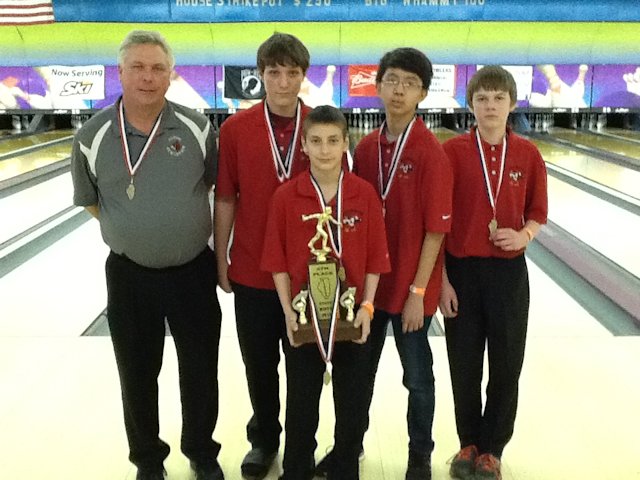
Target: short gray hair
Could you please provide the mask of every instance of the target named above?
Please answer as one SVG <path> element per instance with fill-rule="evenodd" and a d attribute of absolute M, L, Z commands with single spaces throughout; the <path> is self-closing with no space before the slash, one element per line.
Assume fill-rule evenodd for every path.
<path fill-rule="evenodd" d="M 118 53 L 118 64 L 121 65 L 127 52 L 132 46 L 139 45 L 150 44 L 159 46 L 166 54 L 170 63 L 170 67 L 173 69 L 175 65 L 175 58 L 171 48 L 164 37 L 158 31 L 144 30 L 133 30 L 125 37 L 120 46 Z"/>

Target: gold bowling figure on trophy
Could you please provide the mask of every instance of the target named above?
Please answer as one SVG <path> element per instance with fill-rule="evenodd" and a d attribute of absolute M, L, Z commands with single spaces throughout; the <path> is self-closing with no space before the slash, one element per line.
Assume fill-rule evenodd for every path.
<path fill-rule="evenodd" d="M 325 229 L 325 225 L 332 223 L 340 228 L 340 224 L 332 215 L 332 208 L 327 205 L 321 213 L 302 215 L 302 220 L 305 221 L 317 219 L 316 233 L 307 244 L 312 254 L 317 258 L 319 262 L 325 262 L 327 254 L 331 253 L 331 249 L 328 245 L 328 234 Z M 321 249 L 316 249 L 315 245 L 318 240 L 321 240 L 322 244 Z"/>

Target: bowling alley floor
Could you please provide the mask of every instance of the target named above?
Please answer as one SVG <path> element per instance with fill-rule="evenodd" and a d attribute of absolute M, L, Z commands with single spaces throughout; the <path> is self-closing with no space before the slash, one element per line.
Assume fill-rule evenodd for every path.
<path fill-rule="evenodd" d="M 0 478 L 11 480 L 51 479 L 134 480 L 136 470 L 128 462 L 117 375 L 109 337 L 83 337 L 79 335 L 104 308 L 103 262 L 107 252 L 100 240 L 96 222 L 88 222 L 48 249 L 0 279 L 0 381 Z M 529 335 L 515 433 L 503 456 L 503 477 L 507 480 L 586 479 L 640 479 L 637 436 L 640 429 L 640 337 L 614 337 L 529 261 L 532 295 Z M 365 457 L 361 464 L 362 480 L 403 479 L 407 456 L 406 393 L 401 384 L 401 368 L 393 341 L 389 336 L 382 357 L 371 413 L 371 427 L 365 438 Z M 221 294 L 223 321 L 219 366 L 220 414 L 214 437 L 223 444 L 219 459 L 228 480 L 240 479 L 239 465 L 248 448 L 244 431 L 250 408 L 235 330 L 231 295 Z M 436 447 L 432 458 L 434 479 L 449 479 L 447 462 L 458 449 L 444 337 L 431 337 L 436 383 L 436 411 L 433 431 Z M 192 479 L 187 460 L 179 453 L 180 410 L 175 353 L 171 338 L 167 338 L 164 366 L 160 376 L 161 435 L 173 448 L 165 464 L 169 479 Z M 329 386 L 323 394 L 316 460 L 330 447 L 333 421 Z M 280 472 L 281 455 L 267 478 L 275 480 Z"/>

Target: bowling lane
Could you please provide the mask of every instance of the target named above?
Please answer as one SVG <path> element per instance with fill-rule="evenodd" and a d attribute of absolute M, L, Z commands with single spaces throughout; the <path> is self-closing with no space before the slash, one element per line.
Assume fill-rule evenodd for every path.
<path fill-rule="evenodd" d="M 616 164 L 595 158 L 576 151 L 537 139 L 532 139 L 539 149 L 545 161 L 568 170 L 588 179 L 640 200 L 640 172 L 632 170 Z"/>
<path fill-rule="evenodd" d="M 560 338 L 611 337 L 611 333 L 553 280 L 543 271 L 527 256 L 527 265 L 530 283 L 530 309 L 527 337 L 546 338 Z M 553 315 L 549 315 L 549 305 L 553 305 Z"/>
<path fill-rule="evenodd" d="M 590 134 L 583 131 L 554 127 L 549 130 L 550 135 L 576 144 L 599 149 L 640 160 L 640 143 L 635 144 L 603 135 Z"/>
<path fill-rule="evenodd" d="M 106 290 L 104 276 L 104 263 L 108 253 L 108 249 L 101 239 L 98 221 L 90 220 L 0 279 L 0 337 L 78 337 L 106 306 Z"/>
<path fill-rule="evenodd" d="M 431 130 L 435 135 L 441 143 L 442 143 L 454 137 L 459 135 L 459 133 L 449 129 L 442 127 L 431 128 Z"/>
<path fill-rule="evenodd" d="M 0 141 L 0 155 L 6 154 L 19 149 L 37 146 L 37 145 L 48 142 L 62 139 L 68 137 L 70 141 L 73 137 L 74 131 L 70 129 L 66 130 L 56 130 L 15 138 L 8 138 Z"/>
<path fill-rule="evenodd" d="M 610 135 L 614 135 L 630 139 L 636 141 L 640 141 L 640 131 L 636 130 L 623 129 L 617 128 L 605 128 L 602 132 Z"/>
<path fill-rule="evenodd" d="M 72 189 L 71 174 L 67 173 L 53 178 L 4 198 L 0 199 L 0 244 L 1 244 L 62 211 L 72 205 Z"/>
<path fill-rule="evenodd" d="M 0 181 L 6 180 L 54 163 L 65 159 L 70 156 L 72 147 L 71 142 L 66 142 L 53 145 L 26 154 L 0 161 Z"/>
<path fill-rule="evenodd" d="M 640 238 L 640 217 L 632 213 L 551 176 L 548 176 L 549 219 L 609 259 L 636 276 L 640 278 L 640 254 L 638 254 L 638 238 Z"/>

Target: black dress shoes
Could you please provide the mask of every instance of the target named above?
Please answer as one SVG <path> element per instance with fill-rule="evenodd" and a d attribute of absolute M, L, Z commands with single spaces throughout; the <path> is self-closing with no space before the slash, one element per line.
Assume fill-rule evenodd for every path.
<path fill-rule="evenodd" d="M 246 455 L 241 465 L 241 469 L 242 475 L 245 480 L 262 480 L 267 474 L 277 455 L 277 451 L 268 452 L 258 447 L 254 447 Z"/>
<path fill-rule="evenodd" d="M 212 465 L 200 465 L 192 461 L 190 464 L 192 469 L 195 473 L 195 480 L 224 480 L 224 474 L 220 466 L 217 461 Z"/>

